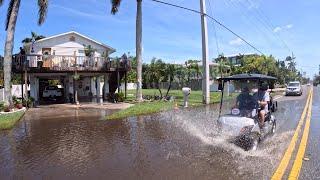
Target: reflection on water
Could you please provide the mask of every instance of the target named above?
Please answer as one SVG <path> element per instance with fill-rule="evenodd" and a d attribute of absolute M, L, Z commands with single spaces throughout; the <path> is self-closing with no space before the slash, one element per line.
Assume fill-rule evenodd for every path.
<path fill-rule="evenodd" d="M 23 178 L 28 179 L 87 179 L 91 177 L 97 179 L 145 179 L 258 179 L 265 179 L 270 177 L 274 166 L 279 159 L 284 148 L 293 132 L 281 133 L 265 141 L 261 149 L 253 153 L 245 152 L 241 149 L 227 142 L 221 137 L 217 138 L 213 135 L 216 130 L 215 123 L 218 110 L 217 106 L 207 106 L 193 109 L 184 109 L 150 116 L 130 118 L 123 120 L 106 121 L 102 120 L 110 111 L 86 109 L 40 108 L 29 111 L 23 120 L 11 131 L 0 132 L 0 175 L 1 179 Z"/>

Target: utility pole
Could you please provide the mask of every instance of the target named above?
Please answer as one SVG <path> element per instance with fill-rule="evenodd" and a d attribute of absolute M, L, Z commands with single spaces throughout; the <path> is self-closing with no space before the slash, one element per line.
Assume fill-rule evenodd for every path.
<path fill-rule="evenodd" d="M 203 72 L 202 83 L 203 99 L 203 103 L 205 104 L 209 104 L 210 102 L 209 82 L 209 61 L 208 38 L 207 20 L 206 13 L 206 7 L 205 0 L 200 0 L 201 19 L 202 39 L 202 58 Z"/>

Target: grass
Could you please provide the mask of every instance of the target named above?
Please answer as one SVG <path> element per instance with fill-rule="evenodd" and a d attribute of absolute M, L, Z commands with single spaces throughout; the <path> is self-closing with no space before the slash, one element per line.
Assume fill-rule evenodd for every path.
<path fill-rule="evenodd" d="M 8 114 L 4 114 L 0 115 L 0 130 L 10 129 L 14 127 L 15 123 L 20 120 L 21 116 L 22 117 L 24 113 L 24 111 L 21 111 L 17 112 Z"/>
<path fill-rule="evenodd" d="M 106 118 L 107 120 L 118 119 L 135 116 L 144 115 L 155 113 L 163 111 L 167 111 L 173 109 L 176 103 L 179 107 L 183 105 L 183 94 L 181 90 L 171 90 L 169 93 L 170 96 L 174 96 L 175 98 L 175 102 L 157 101 L 137 103 L 136 103 L 134 99 L 135 99 L 135 90 L 129 90 L 128 92 L 128 96 L 125 102 L 130 103 L 134 103 L 135 105 L 123 110 L 118 111 L 111 115 Z M 202 102 L 202 91 L 192 91 L 189 98 L 189 106 L 192 107 L 203 105 Z M 210 95 L 210 103 L 216 103 L 220 101 L 220 97 L 221 93 L 217 92 L 211 92 Z M 156 89 L 143 89 L 143 95 L 150 95 L 148 96 L 160 95 L 159 91 Z M 165 92 L 167 91 L 163 90 L 163 94 L 167 93 Z"/>
<path fill-rule="evenodd" d="M 117 111 L 119 112 L 114 113 L 109 116 L 107 116 L 107 120 L 118 119 L 135 116 L 144 115 L 155 113 L 172 109 L 174 106 L 175 105 L 171 102 L 159 101 L 156 101 L 152 102 L 144 102 L 135 104 L 135 105 L 123 110 Z"/>

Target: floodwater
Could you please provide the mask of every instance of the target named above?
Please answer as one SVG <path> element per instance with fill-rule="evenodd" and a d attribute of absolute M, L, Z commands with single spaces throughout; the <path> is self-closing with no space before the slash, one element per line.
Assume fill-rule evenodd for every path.
<path fill-rule="evenodd" d="M 256 152 L 246 152 L 234 145 L 229 143 L 222 137 L 212 136 L 216 132 L 215 123 L 218 110 L 217 106 L 209 106 L 192 109 L 182 109 L 175 111 L 162 113 L 150 116 L 129 118 L 124 120 L 106 121 L 102 119 L 112 111 L 88 109 L 81 109 L 51 108 L 46 107 L 31 109 L 13 130 L 0 132 L 0 179 L 87 179 L 91 178 L 98 179 L 269 179 L 277 165 L 292 136 L 294 128 L 304 105 L 305 99 L 297 99 L 290 102 L 284 101 L 278 103 L 281 107 L 277 114 L 279 125 L 279 130 L 275 135 L 264 140 Z"/>

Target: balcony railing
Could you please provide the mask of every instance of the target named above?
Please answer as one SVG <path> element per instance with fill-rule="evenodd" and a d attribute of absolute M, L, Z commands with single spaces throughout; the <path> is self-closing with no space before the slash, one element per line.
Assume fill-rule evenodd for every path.
<path fill-rule="evenodd" d="M 126 70 L 130 67 L 128 62 L 123 62 L 120 60 L 110 60 L 110 58 L 102 57 L 75 56 L 55 55 L 14 55 L 13 58 L 12 68 L 17 71 L 28 70 L 54 71 L 104 71 L 121 69 L 122 70 Z"/>

